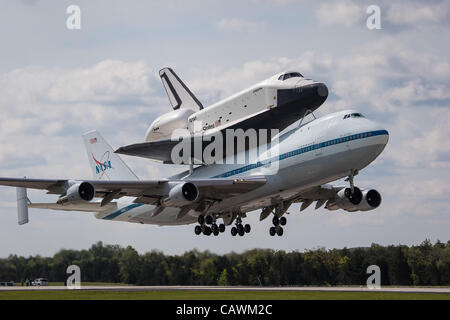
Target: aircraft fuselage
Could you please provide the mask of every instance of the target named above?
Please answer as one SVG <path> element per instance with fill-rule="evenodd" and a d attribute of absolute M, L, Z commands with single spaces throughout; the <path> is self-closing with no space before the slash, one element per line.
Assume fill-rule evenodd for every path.
<path fill-rule="evenodd" d="M 361 170 L 377 158 L 387 144 L 389 136 L 387 131 L 375 122 L 363 117 L 345 117 L 356 111 L 348 110 L 335 113 L 316 119 L 296 128 L 281 134 L 278 138 L 278 143 L 273 143 L 267 148 L 271 155 L 262 155 L 255 161 L 244 164 L 215 164 L 196 168 L 189 178 L 211 178 L 232 177 L 239 178 L 264 175 L 267 179 L 267 183 L 253 191 L 214 203 L 207 212 L 247 212 L 270 206 L 272 200 L 289 199 L 307 189 L 337 180 L 344 177 L 348 176 L 350 170 Z M 184 217 L 177 219 L 180 208 L 166 208 L 156 216 L 151 217 L 156 207 L 152 205 L 133 203 L 134 198 L 121 198 L 117 204 L 117 211 L 97 213 L 96 218 L 103 219 L 162 225 L 175 225 L 195 223 L 201 213 L 191 210 Z"/>

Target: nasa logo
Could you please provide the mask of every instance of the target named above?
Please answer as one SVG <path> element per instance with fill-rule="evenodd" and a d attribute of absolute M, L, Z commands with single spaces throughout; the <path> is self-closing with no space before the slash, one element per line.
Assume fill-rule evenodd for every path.
<path fill-rule="evenodd" d="M 102 157 L 101 161 L 99 161 L 95 158 L 93 154 L 92 155 L 94 161 L 96 165 L 96 173 L 99 174 L 104 172 L 109 169 L 112 169 L 111 161 L 109 159 L 109 152 L 105 152 L 105 153 Z"/>

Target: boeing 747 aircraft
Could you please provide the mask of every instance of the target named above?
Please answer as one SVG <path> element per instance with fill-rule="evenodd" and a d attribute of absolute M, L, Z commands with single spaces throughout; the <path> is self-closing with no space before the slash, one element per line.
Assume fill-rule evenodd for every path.
<path fill-rule="evenodd" d="M 387 145 L 389 135 L 386 130 L 357 111 L 349 110 L 331 114 L 299 125 L 293 129 L 280 134 L 275 144 L 272 140 L 267 146 L 267 151 L 248 163 L 227 165 L 223 164 L 204 165 L 171 177 L 159 180 L 140 180 L 96 130 L 83 135 L 94 179 L 85 181 L 77 180 L 10 178 L 0 178 L 0 185 L 17 187 L 18 216 L 19 224 L 28 223 L 28 208 L 93 212 L 98 219 L 160 225 L 177 225 L 196 224 L 194 230 L 196 234 L 217 235 L 225 231 L 226 226 L 231 226 L 231 234 L 243 236 L 251 230 L 250 224 L 243 224 L 249 212 L 260 210 L 260 220 L 266 219 L 273 212 L 272 225 L 269 230 L 271 236 L 283 234 L 283 226 L 288 222 L 284 215 L 292 203 L 301 203 L 301 211 L 316 200 L 316 210 L 324 205 L 327 210 L 365 211 L 377 208 L 381 202 L 380 193 L 374 189 L 360 188 L 354 185 L 354 176 L 376 159 Z M 47 193 L 59 195 L 58 201 L 50 203 L 33 203 L 27 198 L 26 188 L 47 190 Z M 328 183 L 348 176 L 349 186 L 333 186 Z M 271 171 L 269 167 L 275 167 L 277 172 Z"/>

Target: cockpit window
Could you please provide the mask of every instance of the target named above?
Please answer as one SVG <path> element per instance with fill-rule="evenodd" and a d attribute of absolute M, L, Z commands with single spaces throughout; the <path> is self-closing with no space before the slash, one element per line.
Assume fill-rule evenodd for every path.
<path fill-rule="evenodd" d="M 353 113 L 351 114 L 347 114 L 342 118 L 344 119 L 351 118 L 349 117 L 355 118 L 360 117 L 364 118 L 364 116 L 360 113 Z"/>
<path fill-rule="evenodd" d="M 290 73 L 286 73 L 280 76 L 278 79 L 279 80 L 283 81 L 289 79 L 289 78 L 298 77 L 303 77 L 300 73 L 296 72 L 292 72 Z"/>

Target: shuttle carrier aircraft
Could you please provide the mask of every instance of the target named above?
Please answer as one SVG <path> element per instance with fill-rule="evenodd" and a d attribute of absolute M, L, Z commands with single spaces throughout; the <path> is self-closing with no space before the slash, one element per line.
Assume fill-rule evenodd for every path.
<path fill-rule="evenodd" d="M 354 176 L 378 157 L 388 142 L 388 132 L 378 124 L 364 117 L 363 113 L 353 110 L 348 110 L 331 114 L 305 123 L 301 121 L 295 128 L 282 131 L 277 138 L 266 145 L 267 151 L 243 164 L 219 164 L 201 165 L 188 171 L 161 180 L 140 180 L 96 130 L 83 135 L 94 180 L 56 179 L 0 178 L 0 185 L 17 187 L 18 224 L 28 223 L 28 208 L 93 212 L 98 219 L 160 225 L 178 225 L 195 224 L 194 231 L 197 235 L 220 235 L 229 225 L 232 236 L 243 236 L 251 231 L 251 226 L 243 222 L 249 212 L 260 210 L 260 221 L 273 214 L 269 235 L 282 237 L 287 220 L 285 216 L 292 203 L 301 203 L 301 212 L 314 202 L 316 210 L 323 206 L 328 210 L 365 211 L 377 208 L 381 202 L 381 196 L 378 190 L 354 186 Z M 167 77 L 165 86 L 172 104 L 182 105 L 185 101 L 195 106 L 202 106 L 181 81 L 171 72 Z M 148 153 L 150 142 L 164 140 L 171 141 L 164 135 L 177 127 L 172 123 L 173 127 L 160 136 L 153 124 L 148 132 L 146 142 L 130 153 L 154 159 L 169 154 L 166 150 L 158 155 Z M 27 197 L 27 188 L 46 190 L 50 194 L 60 195 L 56 202 L 46 203 L 33 203 Z M 294 78 L 293 87 L 298 86 L 298 82 L 305 81 L 299 73 L 290 72 L 278 75 L 269 81 L 272 86 L 277 80 L 282 87 L 286 77 Z M 311 109 L 317 108 L 320 101 L 317 91 L 326 90 L 320 85 L 315 83 L 315 93 L 308 91 L 306 98 L 316 102 Z M 300 89 L 292 93 L 292 104 L 305 111 L 308 107 L 297 94 Z M 268 94 L 269 98 L 273 95 L 278 102 L 277 108 L 283 107 L 280 103 L 280 90 L 291 90 L 278 88 Z M 328 183 L 348 176 L 348 186 L 333 186 Z M 277 125 L 282 129 L 294 121 L 285 119 L 285 124 Z M 195 112 L 199 118 L 207 109 L 200 108 Z M 252 96 L 254 90 L 265 87 L 260 85 L 249 91 Z M 183 127 L 189 125 L 189 119 L 179 125 Z M 229 121 L 241 122 L 244 112 L 239 119 Z M 275 116 L 271 122 L 279 121 Z M 170 162 L 168 158 L 159 160 Z M 222 122 L 225 114 L 222 110 Z"/>

